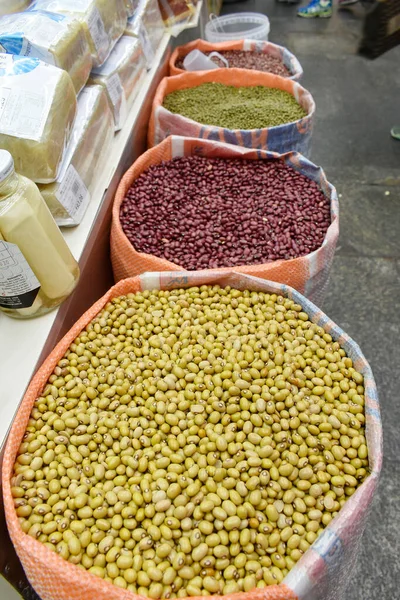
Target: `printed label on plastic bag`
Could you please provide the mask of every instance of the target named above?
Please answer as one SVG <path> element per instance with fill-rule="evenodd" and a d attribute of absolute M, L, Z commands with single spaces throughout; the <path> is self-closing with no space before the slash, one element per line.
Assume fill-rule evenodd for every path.
<path fill-rule="evenodd" d="M 127 116 L 127 105 L 125 93 L 119 75 L 116 73 L 110 77 L 106 80 L 106 84 L 107 90 L 114 108 L 115 123 L 116 127 L 121 127 L 125 121 Z"/>
<path fill-rule="evenodd" d="M 57 198 L 74 220 L 78 220 L 78 217 L 85 209 L 90 200 L 90 194 L 78 172 L 72 164 L 70 164 L 63 180 L 60 184 L 56 194 Z"/>
<path fill-rule="evenodd" d="M 37 141 L 40 140 L 48 114 L 48 100 L 45 93 L 36 92 L 26 89 L 15 89 L 7 87 L 0 87 L 0 133 L 7 135 L 29 139 Z"/>
<path fill-rule="evenodd" d="M 5 308 L 16 309 L 27 308 L 32 306 L 40 289 L 40 284 L 21 251 L 17 245 L 0 240 L 0 306 Z"/>
<path fill-rule="evenodd" d="M 101 59 L 106 56 L 109 45 L 109 41 L 99 10 L 94 6 L 88 18 L 88 25 L 90 33 L 97 51 Z"/>

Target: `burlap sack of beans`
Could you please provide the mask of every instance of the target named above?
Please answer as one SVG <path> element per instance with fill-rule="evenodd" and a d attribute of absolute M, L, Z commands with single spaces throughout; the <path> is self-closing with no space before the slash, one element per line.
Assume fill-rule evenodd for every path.
<path fill-rule="evenodd" d="M 217 69 L 217 70 L 198 72 L 187 72 L 178 76 L 164 78 L 158 86 L 154 99 L 152 113 L 149 124 L 148 141 L 149 148 L 156 145 L 170 135 L 181 135 L 187 137 L 194 137 L 224 142 L 258 150 L 265 150 L 282 153 L 293 151 L 299 152 L 308 157 L 310 153 L 311 141 L 315 108 L 315 103 L 310 93 L 296 82 L 289 79 L 267 73 L 242 69 Z M 266 128 L 247 130 L 231 129 L 210 125 L 202 124 L 178 114 L 173 113 L 163 107 L 164 100 L 167 95 L 177 90 L 181 90 L 212 82 L 219 83 L 229 86 L 242 87 L 264 86 L 270 88 L 276 88 L 290 93 L 307 113 L 304 117 L 292 122 Z"/>
<path fill-rule="evenodd" d="M 229 42 L 211 43 L 201 39 L 198 39 L 182 46 L 176 47 L 170 58 L 169 64 L 170 72 L 170 76 L 180 75 L 187 71 L 176 66 L 178 60 L 183 58 L 193 50 L 197 49 L 204 53 L 217 51 L 218 52 L 237 50 L 261 54 L 266 54 L 282 61 L 290 73 L 289 79 L 298 82 L 304 72 L 297 58 L 286 48 L 270 42 L 251 40 L 237 40 Z"/>
<path fill-rule="evenodd" d="M 263 151 L 246 149 L 224 143 L 172 136 L 140 156 L 124 176 L 117 190 L 114 202 L 111 235 L 111 253 L 114 275 L 116 281 L 148 271 L 182 271 L 183 267 L 168 260 L 137 251 L 132 245 L 123 231 L 120 220 L 120 208 L 129 189 L 135 180 L 149 167 L 179 156 L 188 156 L 199 155 L 204 157 L 241 158 L 256 160 L 267 160 L 277 155 Z M 278 158 L 299 172 L 317 182 L 320 188 L 329 200 L 331 209 L 331 221 L 322 246 L 312 253 L 290 260 L 279 260 L 261 264 L 239 266 L 234 268 L 239 272 L 291 285 L 315 302 L 321 302 L 324 298 L 339 232 L 339 206 L 335 188 L 328 182 L 322 169 L 311 163 L 298 153 L 289 153 Z M 213 272 L 226 272 L 232 268 L 212 269 Z"/>
<path fill-rule="evenodd" d="M 15 509 L 11 489 L 11 479 L 15 460 L 29 420 L 32 408 L 57 364 L 80 333 L 110 300 L 118 296 L 148 289 L 168 289 L 215 284 L 237 288 L 281 294 L 290 298 L 303 307 L 311 321 L 325 329 L 344 349 L 353 362 L 356 369 L 364 375 L 365 399 L 366 433 L 369 457 L 370 474 L 304 555 L 279 585 L 273 585 L 227 596 L 215 596 L 222 600 L 338 600 L 350 579 L 352 569 L 361 541 L 373 497 L 376 491 L 382 464 L 382 430 L 378 396 L 372 372 L 358 345 L 330 319 L 300 293 L 287 286 L 231 272 L 223 274 L 206 271 L 179 273 L 150 273 L 117 283 L 82 316 L 52 351 L 30 383 L 11 428 L 4 454 L 2 477 L 4 505 L 8 529 L 15 548 L 30 582 L 42 599 L 50 600 L 143 600 L 143 597 L 116 586 L 63 559 L 43 544 L 22 531 Z"/>

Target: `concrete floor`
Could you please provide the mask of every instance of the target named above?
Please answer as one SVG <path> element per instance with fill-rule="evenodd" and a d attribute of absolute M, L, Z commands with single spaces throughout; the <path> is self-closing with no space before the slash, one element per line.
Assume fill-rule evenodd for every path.
<path fill-rule="evenodd" d="M 392 125 L 400 122 L 400 46 L 372 62 L 356 55 L 361 32 L 363 9 L 361 5 L 336 12 L 331 19 L 301 19 L 296 16 L 297 6 L 278 3 L 274 0 L 249 0 L 225 5 L 224 12 L 253 11 L 267 13 L 271 23 L 270 41 L 286 46 L 299 58 L 304 70 L 303 84 L 313 94 L 317 107 L 312 160 L 323 167 L 340 195 L 340 237 L 327 297 L 322 308 L 350 335 L 360 344 L 373 369 L 380 397 L 384 431 L 384 466 L 379 489 L 372 511 L 351 583 L 340 600 L 389 600 L 400 597 L 400 511 L 400 432 L 399 371 L 400 305 L 400 142 L 390 139 L 389 131 Z"/>

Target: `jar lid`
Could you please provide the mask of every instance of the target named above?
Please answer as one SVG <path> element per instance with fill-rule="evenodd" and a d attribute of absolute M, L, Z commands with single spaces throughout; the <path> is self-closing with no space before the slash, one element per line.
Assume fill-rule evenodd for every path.
<path fill-rule="evenodd" d="M 0 149 L 0 183 L 6 179 L 14 170 L 14 163 L 12 155 L 8 151 Z"/>

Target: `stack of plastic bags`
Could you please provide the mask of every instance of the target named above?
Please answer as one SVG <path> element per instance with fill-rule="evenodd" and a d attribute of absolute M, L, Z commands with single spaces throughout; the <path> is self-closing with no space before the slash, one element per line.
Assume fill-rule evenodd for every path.
<path fill-rule="evenodd" d="M 120 130 L 123 126 L 126 119 L 128 109 L 136 96 L 138 89 L 138 82 L 145 69 L 145 60 L 142 48 L 139 39 L 134 38 L 127 36 L 123 36 L 118 42 L 114 48 L 110 56 L 103 66 L 93 70 L 90 80 L 91 83 L 99 84 L 103 86 L 106 90 L 110 106 L 113 112 L 116 131 Z"/>
<path fill-rule="evenodd" d="M 127 14 L 125 0 L 36 0 L 32 5 L 31 9 L 39 9 L 60 14 L 72 16 L 80 21 L 84 29 L 92 55 L 94 66 L 100 66 L 107 58 L 116 42 L 122 34 L 126 26 Z"/>
<path fill-rule="evenodd" d="M 89 47 L 82 24 L 77 20 L 67 16 L 38 10 L 8 15 L 0 19 L 0 44 L 3 50 L 9 54 L 38 58 L 47 63 L 58 67 L 68 72 L 72 80 L 77 94 L 87 82 L 92 66 L 92 59 Z"/>
<path fill-rule="evenodd" d="M 88 85 L 79 96 L 77 113 L 70 140 L 56 182 L 46 185 L 39 185 L 40 190 L 58 225 L 63 226 L 72 226 L 77 225 L 81 222 L 96 186 L 98 174 L 102 172 L 108 156 L 107 150 L 113 137 L 114 125 L 113 117 L 104 88 L 97 85 Z"/>
<path fill-rule="evenodd" d="M 147 67 L 150 69 L 153 63 L 155 54 L 165 31 L 164 24 L 160 11 L 157 0 L 139 0 L 138 6 L 133 15 L 129 20 L 124 34 L 140 39 L 146 59 Z"/>

